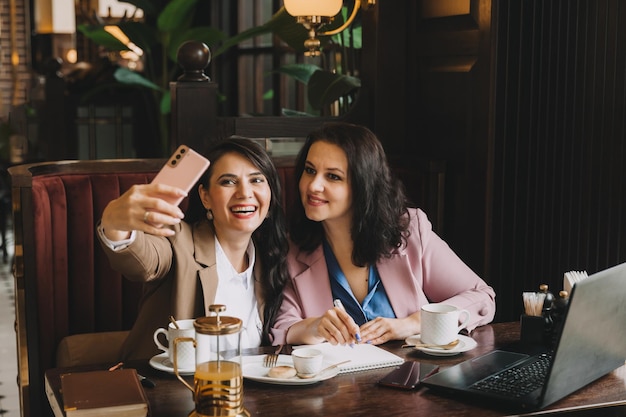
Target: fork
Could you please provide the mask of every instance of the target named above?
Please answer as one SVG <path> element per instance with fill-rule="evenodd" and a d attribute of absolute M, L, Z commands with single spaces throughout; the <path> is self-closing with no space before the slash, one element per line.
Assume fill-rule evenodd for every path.
<path fill-rule="evenodd" d="M 282 343 L 276 349 L 273 353 L 268 354 L 264 357 L 263 364 L 264 367 L 269 368 L 276 366 L 279 356 L 279 354 L 283 347 Z"/>

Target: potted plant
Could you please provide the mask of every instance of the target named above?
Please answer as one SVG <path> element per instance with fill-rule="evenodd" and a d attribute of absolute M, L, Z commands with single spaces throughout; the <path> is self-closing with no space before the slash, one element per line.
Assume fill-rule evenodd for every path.
<path fill-rule="evenodd" d="M 152 90 L 161 115 L 161 145 L 164 155 L 169 151 L 168 116 L 170 109 L 169 82 L 173 80 L 179 70 L 177 62 L 177 50 L 187 40 L 195 40 L 205 43 L 211 50 L 213 59 L 230 48 L 247 39 L 267 33 L 274 33 L 298 53 L 304 52 L 304 41 L 308 36 L 306 29 L 299 24 L 282 8 L 276 12 L 268 22 L 227 38 L 222 32 L 214 28 L 194 24 L 194 15 L 199 0 L 127 0 L 127 2 L 143 10 L 144 16 L 142 21 L 127 19 L 111 25 L 99 24 L 83 24 L 78 26 L 78 30 L 97 44 L 111 51 L 129 51 L 131 42 L 143 51 L 144 73 L 139 73 L 126 68 L 118 68 L 114 75 L 118 82 Z M 355 77 L 343 74 L 336 68 L 330 71 L 311 64 L 295 64 L 283 67 L 276 70 L 307 85 L 309 102 L 312 110 L 318 110 L 343 97 L 351 97 L 360 86 L 360 80 Z M 115 26 L 131 41 L 124 43 L 114 36 L 105 26 Z M 334 36 L 335 42 L 342 42 L 344 34 Z M 351 42 L 360 47 L 360 33 L 357 29 L 358 39 Z M 322 46 L 327 45 L 330 40 L 322 38 Z M 339 19 L 331 27 L 341 24 Z M 287 110 L 284 114 L 295 114 Z"/>

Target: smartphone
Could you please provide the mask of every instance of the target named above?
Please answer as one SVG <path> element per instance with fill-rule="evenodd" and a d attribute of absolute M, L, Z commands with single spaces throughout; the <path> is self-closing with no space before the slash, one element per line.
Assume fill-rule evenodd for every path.
<path fill-rule="evenodd" d="M 405 361 L 403 364 L 397 367 L 388 374 L 378 381 L 378 384 L 385 386 L 396 388 L 409 390 L 414 389 L 418 386 L 420 381 L 438 371 L 439 367 L 435 365 L 413 361 Z"/>
<path fill-rule="evenodd" d="M 164 184 L 178 187 L 189 193 L 191 189 L 198 181 L 202 175 L 209 167 L 210 161 L 192 149 L 185 145 L 180 145 L 171 156 L 166 163 L 152 181 L 152 183 Z M 184 197 L 173 199 L 164 198 L 171 204 L 178 205 L 183 201 Z"/>

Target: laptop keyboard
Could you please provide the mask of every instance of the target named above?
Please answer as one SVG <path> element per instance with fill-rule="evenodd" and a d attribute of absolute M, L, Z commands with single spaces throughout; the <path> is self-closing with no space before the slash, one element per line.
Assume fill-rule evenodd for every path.
<path fill-rule="evenodd" d="M 521 397 L 535 390 L 543 385 L 551 360 L 551 355 L 547 353 L 543 353 L 530 362 L 526 362 L 490 376 L 471 385 L 471 388 L 481 391 L 503 395 L 515 398 Z"/>

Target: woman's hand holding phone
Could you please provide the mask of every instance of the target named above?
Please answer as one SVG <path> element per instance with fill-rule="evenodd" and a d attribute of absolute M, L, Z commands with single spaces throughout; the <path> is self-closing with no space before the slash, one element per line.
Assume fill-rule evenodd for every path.
<path fill-rule="evenodd" d="M 131 230 L 139 230 L 152 234 L 162 236 L 173 236 L 174 231 L 167 227 L 179 223 L 184 216 L 178 205 L 181 203 L 209 166 L 208 160 L 185 145 L 181 145 L 163 167 L 150 184 L 135 185 L 118 198 L 110 202 L 104 210 L 102 218 L 102 225 L 106 236 L 113 241 L 119 241 L 129 238 Z"/>
<path fill-rule="evenodd" d="M 152 181 L 151 184 L 156 185 L 154 192 L 164 201 L 174 206 L 179 206 L 184 199 L 208 168 L 211 163 L 206 158 L 185 145 L 180 145 Z M 157 228 L 161 228 L 169 224 L 167 216 L 171 216 L 170 208 L 158 204 L 151 212 L 148 206 L 143 218 L 144 222 Z M 184 193 L 180 193 L 181 189 Z"/>
<path fill-rule="evenodd" d="M 211 163 L 206 158 L 185 145 L 181 145 L 174 153 L 151 182 L 153 184 L 163 184 L 179 188 L 189 193 L 194 186 L 208 168 Z M 170 194 L 164 194 L 163 198 L 171 204 L 179 206 L 185 196 L 173 196 Z"/>

